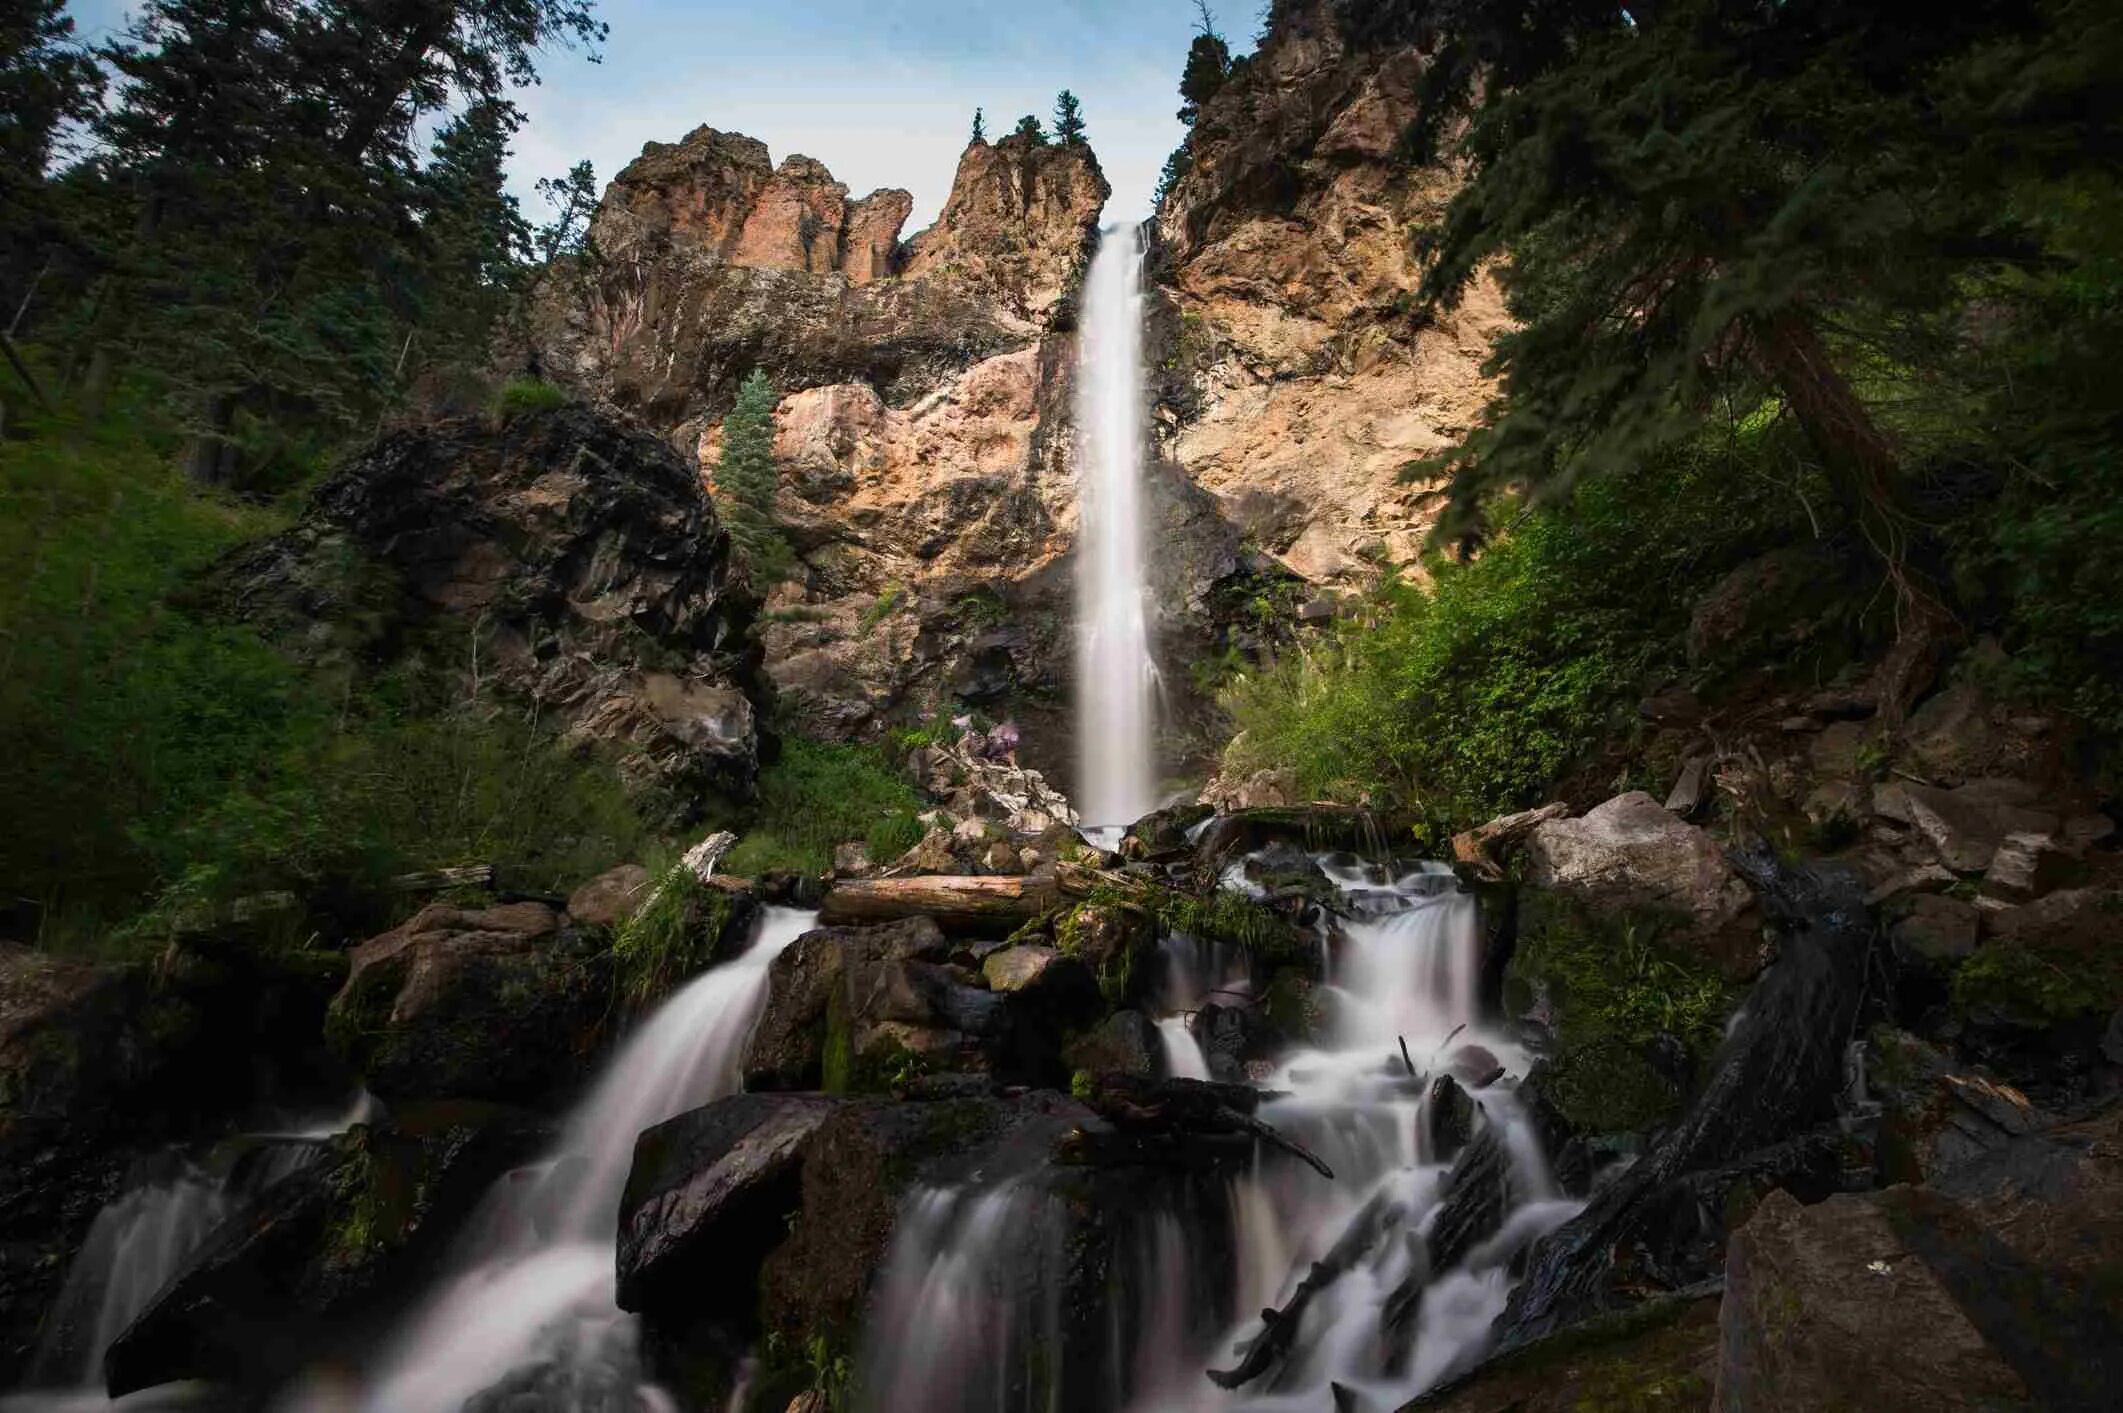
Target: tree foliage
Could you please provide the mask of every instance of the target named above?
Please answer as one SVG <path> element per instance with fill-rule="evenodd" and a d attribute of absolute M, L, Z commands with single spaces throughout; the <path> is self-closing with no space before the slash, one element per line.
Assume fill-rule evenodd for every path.
<path fill-rule="evenodd" d="M 1063 145 L 1081 144 L 1085 139 L 1085 126 L 1082 119 L 1080 102 L 1070 90 L 1062 89 L 1057 97 L 1053 116 L 1055 140 Z"/>
<path fill-rule="evenodd" d="M 764 371 L 755 369 L 741 385 L 733 408 L 724 421 L 720 458 L 714 480 L 721 516 L 755 578 L 770 582 L 788 566 L 792 552 L 779 527 L 775 503 L 780 473 L 773 453 L 774 413 L 779 399 Z"/>
<path fill-rule="evenodd" d="M 1028 140 L 1035 145 L 1043 145 L 1049 140 L 1037 116 L 1028 114 L 1021 117 L 1013 130 L 1012 137 Z"/>
<path fill-rule="evenodd" d="M 977 106 L 973 117 L 969 144 L 980 144 L 986 142 L 986 137 L 984 121 L 984 110 Z"/>

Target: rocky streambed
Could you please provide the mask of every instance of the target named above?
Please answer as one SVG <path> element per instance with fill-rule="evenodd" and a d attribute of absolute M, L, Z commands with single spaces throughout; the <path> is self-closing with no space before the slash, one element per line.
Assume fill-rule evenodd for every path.
<path fill-rule="evenodd" d="M 61 1211 L 38 1264 L 10 1267 L 23 1330 L 41 1315 L 31 1382 L 219 1407 L 1098 1409 L 1513 1407 L 1833 1408 L 1862 1369 L 1868 1408 L 2102 1407 L 2123 1225 L 2116 1055 L 2061 1035 L 2023 1072 L 1972 1059 L 2029 1050 L 1985 1044 L 1982 1011 L 1940 1012 L 1907 933 L 1847 870 L 1719 845 L 1643 795 L 1505 822 L 1458 841 L 1457 866 L 1396 850 L 1406 826 L 1357 811 L 1310 807 L 1153 814 L 1106 852 L 1077 838 L 1035 778 L 1001 763 L 1004 804 L 972 777 L 908 858 L 815 882 L 699 876 L 686 885 L 660 995 L 621 938 L 659 884 L 637 869 L 590 881 L 564 904 L 441 904 L 356 949 L 336 997 L 308 1014 L 330 1069 L 362 1077 L 375 1106 L 303 1129 L 159 1148 L 119 1118 L 70 1170 L 41 1165 L 23 1094 L 57 1106 L 131 1091 L 97 1061 L 138 1044 L 133 1020 L 55 1069 L 55 1039 L 99 1016 L 87 976 L 9 1014 L 11 1211 Z M 2054 913 L 2096 925 L 2099 859 L 2089 885 L 1998 911 L 1997 946 Z"/>

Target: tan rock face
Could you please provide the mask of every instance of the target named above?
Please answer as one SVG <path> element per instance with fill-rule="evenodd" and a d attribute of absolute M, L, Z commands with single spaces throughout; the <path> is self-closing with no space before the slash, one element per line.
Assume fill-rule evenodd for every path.
<path fill-rule="evenodd" d="M 1249 67 L 1206 105 L 1193 137 L 1194 163 L 1159 213 L 1167 290 L 1177 310 L 1165 396 L 1167 449 L 1250 540 L 1275 554 L 1288 569 L 1316 583 L 1363 579 L 1379 550 L 1398 563 L 1413 561 L 1435 518 L 1436 487 L 1406 481 L 1408 464 L 1451 443 L 1474 422 L 1493 388 L 1480 371 L 1490 337 L 1507 323 L 1499 291 L 1484 280 L 1451 315 L 1427 327 L 1410 318 L 1420 274 L 1410 237 L 1439 218 L 1453 189 L 1449 173 L 1409 171 L 1391 156 L 1413 113 L 1422 60 L 1413 49 L 1359 50 L 1346 46 L 1325 5 L 1289 6 Z"/>
<path fill-rule="evenodd" d="M 993 144 L 973 142 L 961 157 L 951 193 L 936 224 L 912 239 L 906 269 L 909 278 L 934 277 L 963 280 L 994 290 L 1021 318 L 1039 320 L 1055 307 L 1081 265 L 1084 250 L 1110 190 L 1088 146 L 1043 145 L 1013 134 Z"/>

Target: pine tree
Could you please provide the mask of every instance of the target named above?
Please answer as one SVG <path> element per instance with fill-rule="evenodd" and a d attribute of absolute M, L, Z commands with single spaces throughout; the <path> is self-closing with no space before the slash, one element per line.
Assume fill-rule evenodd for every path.
<path fill-rule="evenodd" d="M 538 227 L 532 237 L 532 248 L 539 261 L 547 264 L 561 257 L 586 254 L 590 245 L 590 225 L 599 199 L 593 163 L 584 159 L 576 163 L 560 178 L 539 178 L 534 185 L 538 193 L 554 212 L 552 219 Z"/>
<path fill-rule="evenodd" d="M 1923 14 L 1893 4 L 1832 3 L 1769 7 L 1684 0 L 1621 12 L 1586 0 L 1522 0 L 1505 5 L 1449 0 L 1428 12 L 1445 30 L 1429 73 L 1419 140 L 1465 120 L 1471 177 L 1427 242 L 1426 300 L 1433 310 L 1451 304 L 1497 256 L 1516 327 L 1495 344 L 1503 391 L 1476 432 L 1434 466 L 1453 472 L 1449 534 L 1477 525 L 1484 497 L 1514 487 L 1561 496 L 1578 477 L 1621 471 L 1701 432 L 1713 407 L 1734 421 L 1762 413 L 1790 418 L 1894 578 L 1917 638 L 1937 613 L 1907 565 L 1914 520 L 1904 507 L 1905 447 L 1855 374 L 1865 364 L 1909 362 L 1976 280 L 2031 250 L 1997 174 L 1976 157 L 1997 143 L 1984 124 L 1947 122 L 1955 67 L 2023 22 L 1999 8 Z"/>
<path fill-rule="evenodd" d="M 1191 127 L 1199 115 L 1201 107 L 1221 88 L 1232 72 L 1232 61 L 1226 41 L 1216 30 L 1206 4 L 1200 2 L 1197 33 L 1191 43 L 1182 74 L 1180 88 L 1183 104 L 1176 114 L 1179 121 Z"/>
<path fill-rule="evenodd" d="M 983 144 L 986 140 L 984 122 L 984 110 L 977 106 L 973 117 L 970 141 L 972 145 Z"/>
<path fill-rule="evenodd" d="M 755 369 L 740 387 L 733 408 L 724 421 L 720 458 L 714 480 L 723 520 L 755 579 L 765 583 L 780 577 L 791 561 L 792 551 L 779 527 L 775 504 L 779 475 L 773 453 L 775 392 L 764 371 Z"/>
<path fill-rule="evenodd" d="M 1063 89 L 1057 96 L 1054 113 L 1054 136 L 1059 143 L 1065 146 L 1082 144 L 1085 139 L 1085 126 L 1081 116 L 1080 102 L 1069 89 Z"/>
<path fill-rule="evenodd" d="M 71 243 L 45 177 L 62 126 L 89 118 L 102 91 L 103 78 L 89 53 L 74 40 L 74 21 L 64 14 L 66 0 L 0 0 L 0 329 L 4 329 L 57 246 Z"/>
<path fill-rule="evenodd" d="M 495 322 L 522 290 L 532 237 L 515 198 L 505 191 L 505 165 L 514 118 L 505 105 L 482 100 L 446 124 L 434 142 L 431 162 L 418 178 L 420 323 L 415 337 L 425 346 L 419 362 L 425 365 L 473 366 L 483 361 Z"/>
<path fill-rule="evenodd" d="M 1020 118 L 1011 136 L 1028 140 L 1035 145 L 1044 145 L 1047 141 L 1047 137 L 1037 117 L 1029 114 Z"/>

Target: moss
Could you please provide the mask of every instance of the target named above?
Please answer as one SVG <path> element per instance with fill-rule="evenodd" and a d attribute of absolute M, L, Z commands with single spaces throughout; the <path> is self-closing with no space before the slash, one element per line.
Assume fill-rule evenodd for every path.
<path fill-rule="evenodd" d="M 828 1094 L 845 1095 L 852 1092 L 853 1068 L 853 1049 L 852 1026 L 848 1016 L 840 985 L 836 982 L 829 997 L 825 1025 L 825 1034 L 821 1054 L 821 1088 Z"/>
<path fill-rule="evenodd" d="M 1507 996 L 1545 990 L 1558 1009 L 1556 1069 L 1558 1108 L 1577 1126 L 1595 1131 L 1637 1130 L 1673 1116 L 1683 1097 L 1679 1088 L 1649 1062 L 1653 1044 L 1678 1041 L 1692 1062 L 1704 1060 L 1719 1042 L 1734 998 L 1725 981 L 1703 960 L 1667 945 L 1663 939 L 1676 920 L 1650 909 L 1595 913 L 1573 897 L 1544 890 L 1527 893 L 1521 903 L 1520 938 L 1507 979 Z"/>
<path fill-rule="evenodd" d="M 1993 1013 L 2013 1022 L 2038 1027 L 2062 1023 L 2108 1012 L 2123 1003 L 2123 953 L 2112 947 L 2085 954 L 2071 950 L 2001 942 L 1984 946 L 1957 968 L 1951 984 L 1954 1009 L 1965 1016 L 1980 1012 Z"/>
<path fill-rule="evenodd" d="M 1073 1097 L 1081 1101 L 1087 1101 L 1092 1098 L 1096 1087 L 1094 1077 L 1089 1070 L 1077 1069 L 1072 1073 L 1069 1087 L 1069 1091 Z"/>

